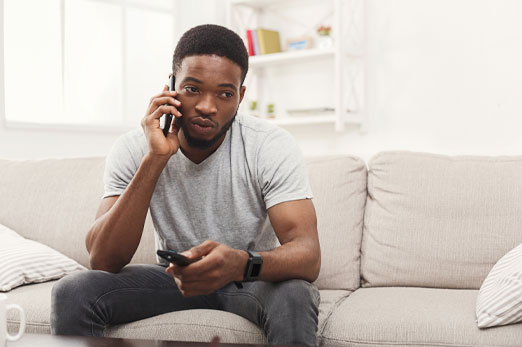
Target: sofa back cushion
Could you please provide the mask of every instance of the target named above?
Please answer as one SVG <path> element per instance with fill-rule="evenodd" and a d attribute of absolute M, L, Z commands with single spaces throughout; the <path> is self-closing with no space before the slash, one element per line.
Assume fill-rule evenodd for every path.
<path fill-rule="evenodd" d="M 95 218 L 96 212 L 103 195 L 103 184 L 102 180 L 105 163 L 104 158 L 78 158 L 76 159 L 51 159 L 22 161 L 0 160 L 0 223 L 16 231 L 24 237 L 43 243 L 74 259 L 83 265 L 88 267 L 88 254 L 85 247 L 85 237 Z M 318 219 L 318 227 L 322 253 L 322 263 L 320 275 L 315 284 L 322 289 L 343 289 L 354 290 L 360 286 L 360 252 L 364 207 L 366 200 L 366 182 L 367 172 L 365 163 L 359 158 L 347 156 L 336 156 L 332 157 L 307 158 L 307 166 L 311 188 L 314 195 L 314 204 Z M 134 263 L 155 263 L 154 246 L 155 240 L 153 223 L 148 215 L 140 245 L 132 261 Z"/>
<path fill-rule="evenodd" d="M 366 164 L 359 158 L 347 156 L 333 156 L 331 157 L 307 158 L 307 165 L 310 183 L 314 197 L 313 201 L 318 219 L 318 230 L 322 254 L 322 261 L 320 274 L 315 284 L 319 289 L 341 289 L 354 290 L 360 287 L 360 250 L 362 233 L 364 206 L 366 199 L 366 187 L 367 173 Z"/>
<path fill-rule="evenodd" d="M 0 222 L 26 238 L 45 244 L 74 259 L 83 265 L 88 266 L 88 254 L 85 247 L 85 236 L 95 219 L 96 212 L 103 195 L 103 181 L 104 158 L 82 158 L 80 159 L 50 159 L 21 161 L 7 160 L 0 160 Z M 140 245 L 132 263 L 154 262 L 154 234 L 150 216 L 148 216 Z"/>
<path fill-rule="evenodd" d="M 492 267 L 504 254 L 522 242 L 522 157 L 484 157 L 464 156 L 454 157 L 439 155 L 404 152 L 379 153 L 369 162 L 368 187 L 361 255 L 361 273 L 363 277 L 363 287 L 382 286 L 409 286 L 478 289 Z"/>

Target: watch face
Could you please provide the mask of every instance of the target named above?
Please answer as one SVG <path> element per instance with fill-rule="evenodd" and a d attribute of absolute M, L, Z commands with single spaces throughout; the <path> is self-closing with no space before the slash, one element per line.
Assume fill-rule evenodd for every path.
<path fill-rule="evenodd" d="M 259 276 L 261 268 L 261 264 L 253 264 L 250 276 L 251 277 L 257 278 Z"/>

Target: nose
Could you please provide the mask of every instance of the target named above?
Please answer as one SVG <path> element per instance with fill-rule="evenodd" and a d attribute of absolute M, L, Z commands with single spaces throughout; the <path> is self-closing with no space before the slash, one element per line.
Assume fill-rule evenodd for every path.
<path fill-rule="evenodd" d="M 208 94 L 203 94 L 199 100 L 198 101 L 195 107 L 197 112 L 201 114 L 208 115 L 213 115 L 217 113 L 217 109 L 215 101 L 212 95 Z"/>

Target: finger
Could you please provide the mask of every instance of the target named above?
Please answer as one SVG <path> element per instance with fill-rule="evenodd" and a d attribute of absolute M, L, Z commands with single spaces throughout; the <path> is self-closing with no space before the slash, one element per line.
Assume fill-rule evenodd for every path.
<path fill-rule="evenodd" d="M 178 95 L 177 91 L 169 91 L 167 86 L 166 85 L 161 93 L 154 96 L 150 98 L 149 104 L 151 104 L 156 98 L 163 97 L 167 96 L 174 97 Z"/>
<path fill-rule="evenodd" d="M 173 275 L 172 277 L 174 280 L 174 282 L 183 296 L 192 296 L 187 292 L 194 292 L 195 287 L 193 283 L 189 284 L 179 277 Z M 204 284 L 205 283 L 201 282 L 197 284 L 197 288 L 204 288 Z M 196 294 L 191 294 L 194 295 Z"/>
<path fill-rule="evenodd" d="M 182 267 L 176 265 L 172 263 L 171 262 L 165 271 L 165 272 L 169 273 L 171 276 L 177 278 L 181 280 L 183 276 L 183 275 L 181 272 Z"/>
<path fill-rule="evenodd" d="M 141 124 L 144 129 L 149 128 L 149 129 L 160 128 L 161 124 L 160 119 L 164 114 L 168 114 L 174 111 L 172 109 L 173 107 L 171 106 L 164 105 L 160 107 L 157 110 L 143 118 Z"/>
<path fill-rule="evenodd" d="M 180 141 L 179 140 L 178 136 L 179 132 L 179 129 L 181 129 L 173 124 L 171 124 L 171 128 L 170 128 L 168 133 L 167 135 L 167 139 L 175 141 L 176 140 Z"/>
<path fill-rule="evenodd" d="M 180 118 L 180 117 L 176 115 L 176 117 L 171 123 L 171 125 L 167 134 L 167 139 L 172 142 L 175 146 L 179 148 L 179 137 L 178 137 L 181 126 L 180 122 L 175 121 Z"/>
<path fill-rule="evenodd" d="M 174 273 L 172 273 L 174 266 L 174 264 L 173 263 L 169 263 L 169 265 L 165 270 L 165 272 L 172 274 Z"/>
<path fill-rule="evenodd" d="M 175 114 L 179 112 L 174 106 L 165 105 L 161 105 L 152 113 L 148 116 L 146 116 L 146 118 L 153 119 L 157 119 L 161 118 L 164 114 Z"/>
<path fill-rule="evenodd" d="M 181 280 L 175 277 L 174 276 L 174 280 L 176 285 L 181 292 L 181 289 L 183 285 Z"/>
<path fill-rule="evenodd" d="M 215 248 L 220 244 L 212 240 L 207 240 L 201 244 L 197 246 L 193 247 L 187 251 L 183 252 L 182 254 L 187 257 L 191 259 L 196 259 L 207 255 L 208 254 Z"/>
<path fill-rule="evenodd" d="M 193 283 L 187 283 L 183 280 L 180 279 L 176 277 L 174 277 L 174 281 L 178 289 L 184 297 L 199 295 L 208 294 L 213 291 L 208 289 L 208 283 L 203 282 Z"/>
<path fill-rule="evenodd" d="M 214 260 L 212 256 L 207 256 L 200 260 L 190 264 L 186 266 L 173 266 L 172 272 L 177 276 L 187 282 L 200 281 L 215 280 L 217 272 L 215 271 L 222 265 Z"/>
<path fill-rule="evenodd" d="M 170 114 L 171 114 L 177 118 L 180 118 L 182 115 L 178 108 L 176 107 L 180 107 L 177 105 L 175 106 L 171 104 L 163 104 L 156 106 L 159 108 L 161 106 L 170 106 L 174 107 L 173 112 L 170 112 Z"/>
<path fill-rule="evenodd" d="M 173 97 L 168 95 L 166 96 L 161 96 L 154 99 L 153 100 L 151 104 L 151 108 L 157 107 L 164 104 L 169 104 L 173 106 L 179 107 L 181 104 L 181 102 Z"/>
<path fill-rule="evenodd" d="M 174 276 L 183 277 L 185 270 L 188 267 L 186 266 L 182 266 L 172 263 L 171 262 L 165 271 L 173 275 Z"/>
<path fill-rule="evenodd" d="M 165 102 L 157 105 L 154 104 L 149 107 L 147 111 L 147 115 L 150 115 L 156 111 L 159 107 L 164 106 L 169 106 L 174 107 L 169 113 L 173 115 L 177 118 L 181 117 L 182 115 L 178 108 L 180 105 L 174 105 L 167 103 L 169 102 Z"/>
<path fill-rule="evenodd" d="M 204 295 L 209 294 L 219 288 L 215 283 L 204 281 L 191 282 L 187 282 L 183 280 L 175 279 L 176 284 L 181 292 L 183 296 L 187 296 Z"/>

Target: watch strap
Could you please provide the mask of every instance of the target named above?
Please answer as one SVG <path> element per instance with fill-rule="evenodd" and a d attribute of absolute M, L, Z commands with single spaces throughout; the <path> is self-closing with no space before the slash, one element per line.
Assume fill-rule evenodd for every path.
<path fill-rule="evenodd" d="M 257 252 L 249 250 L 245 251 L 249 254 L 249 257 L 245 270 L 243 282 L 248 282 L 255 281 L 258 279 L 263 261 L 262 257 Z"/>

